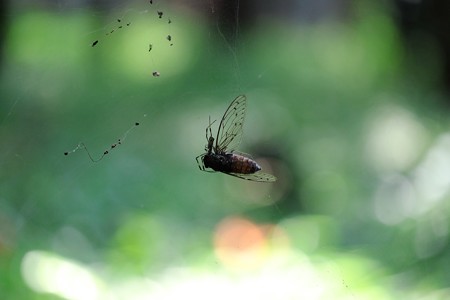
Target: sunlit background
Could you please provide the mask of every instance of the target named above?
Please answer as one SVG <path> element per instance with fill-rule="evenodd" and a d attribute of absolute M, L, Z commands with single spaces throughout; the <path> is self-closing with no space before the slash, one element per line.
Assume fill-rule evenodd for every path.
<path fill-rule="evenodd" d="M 303 0 L 281 1 L 159 0 L 119 1 L 22 1 L 1 1 L 0 12 L 0 299 L 347 299 L 450 299 L 450 246 L 449 242 L 450 184 L 450 2 L 444 0 L 326 1 Z M 241 93 L 247 96 L 248 106 L 240 152 L 250 153 L 266 172 L 279 177 L 276 183 L 255 183 L 218 173 L 201 172 L 194 158 L 205 150 L 205 131 L 211 117 L 213 133 L 230 102 Z"/>

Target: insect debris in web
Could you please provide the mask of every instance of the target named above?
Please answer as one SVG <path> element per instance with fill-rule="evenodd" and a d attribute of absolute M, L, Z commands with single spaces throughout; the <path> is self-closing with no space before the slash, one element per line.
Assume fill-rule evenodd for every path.
<path fill-rule="evenodd" d="M 204 147 L 206 152 L 196 157 L 196 160 L 200 170 L 207 172 L 220 172 L 243 179 L 260 182 L 272 182 L 276 181 L 276 177 L 270 174 L 261 172 L 261 168 L 257 162 L 247 155 L 235 152 L 241 141 L 247 104 L 247 100 L 245 95 L 238 95 L 231 103 L 225 112 L 220 122 L 216 137 L 214 139 L 211 128 L 214 122 L 209 121 L 209 125 L 206 128 L 206 135 L 207 145 Z"/>
<path fill-rule="evenodd" d="M 79 150 L 85 150 L 87 154 L 91 161 L 95 163 L 101 161 L 104 157 L 110 153 L 110 151 L 116 148 L 121 145 L 126 139 L 129 133 L 133 130 L 138 126 L 141 124 L 137 121 L 133 126 L 126 131 L 122 137 L 117 140 L 118 141 L 114 143 L 108 148 L 110 149 L 105 150 L 102 155 L 98 158 L 97 159 L 93 158 L 86 145 L 82 142 L 77 145 L 73 150 L 64 152 L 64 155 L 69 155 L 74 153 Z"/>
<path fill-rule="evenodd" d="M 122 19 L 120 18 L 119 18 L 115 21 L 120 24 L 121 25 L 119 25 L 108 31 L 105 35 L 108 36 L 112 34 L 118 30 L 123 28 L 124 26 L 120 23 L 122 23 Z M 98 38 L 97 40 L 94 41 L 91 46 L 93 47 L 97 45 L 99 42 Z M 129 22 L 127 22 L 126 25 L 127 27 L 131 25 L 131 21 Z"/>

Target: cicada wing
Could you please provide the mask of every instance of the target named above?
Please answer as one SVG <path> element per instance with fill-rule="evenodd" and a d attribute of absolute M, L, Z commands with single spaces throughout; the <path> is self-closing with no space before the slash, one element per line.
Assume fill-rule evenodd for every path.
<path fill-rule="evenodd" d="M 227 174 L 243 179 L 251 181 L 262 182 L 274 182 L 278 179 L 276 177 L 270 174 L 265 173 L 261 172 L 256 172 L 251 174 L 231 173 L 227 173 Z"/>
<path fill-rule="evenodd" d="M 253 156 L 247 153 L 239 151 L 234 150 L 229 153 L 236 154 L 242 156 L 243 156 L 252 160 L 254 160 Z"/>
<path fill-rule="evenodd" d="M 216 141 L 215 152 L 231 152 L 237 148 L 241 141 L 246 110 L 246 95 L 240 95 L 234 99 L 227 109 L 222 118 L 219 127 L 217 135 Z"/>

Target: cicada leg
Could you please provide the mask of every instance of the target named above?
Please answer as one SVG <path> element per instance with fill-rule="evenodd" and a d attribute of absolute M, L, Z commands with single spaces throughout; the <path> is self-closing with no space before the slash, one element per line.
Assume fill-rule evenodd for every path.
<path fill-rule="evenodd" d="M 201 171 L 205 171 L 205 167 L 203 162 L 203 158 L 205 155 L 206 154 L 202 154 L 198 156 L 197 155 L 196 159 L 198 166 Z"/>
<path fill-rule="evenodd" d="M 209 124 L 206 128 L 206 140 L 209 141 L 209 137 L 210 136 L 212 136 L 212 132 L 211 127 L 216 121 L 215 119 L 211 124 L 210 116 L 209 118 Z M 208 129 L 209 131 L 209 136 L 208 135 Z"/>
<path fill-rule="evenodd" d="M 197 156 L 196 159 L 198 166 L 201 171 L 212 173 L 215 173 L 215 171 L 206 170 L 206 168 L 203 161 L 203 157 L 207 154 L 205 152 L 204 154 Z"/>

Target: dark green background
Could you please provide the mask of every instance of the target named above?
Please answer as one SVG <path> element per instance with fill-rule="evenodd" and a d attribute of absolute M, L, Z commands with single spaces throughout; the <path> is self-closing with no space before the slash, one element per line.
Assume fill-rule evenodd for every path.
<path fill-rule="evenodd" d="M 351 4 L 351 16 L 343 18 L 324 17 L 312 22 L 265 13 L 248 23 L 244 15 L 240 21 L 222 24 L 219 15 L 192 6 L 151 4 L 141 1 L 112 6 L 111 10 L 39 3 L 10 7 L 1 66 L 0 99 L 0 298 L 10 299 L 256 299 L 445 299 L 449 297 L 448 195 L 450 188 L 450 146 L 447 98 L 441 84 L 444 53 L 432 36 L 419 32 L 412 46 L 403 39 L 393 7 L 359 0 Z M 273 184 L 251 183 L 226 175 L 200 172 L 194 158 L 203 152 L 208 118 L 219 121 L 230 102 L 239 94 L 247 95 L 248 107 L 241 151 L 249 153 L 280 180 Z M 73 150 L 82 141 L 96 159 L 106 150 L 111 150 L 99 163 L 93 163 L 83 149 L 64 157 L 63 152 Z M 221 251 L 218 240 L 230 229 L 232 248 Z M 255 242 L 245 229 L 258 233 Z M 164 11 L 164 18 L 158 20 L 156 10 Z M 121 137 L 122 145 L 109 149 Z M 161 77 L 152 77 L 152 71 L 160 71 Z M 170 33 L 174 46 L 165 39 Z"/>

